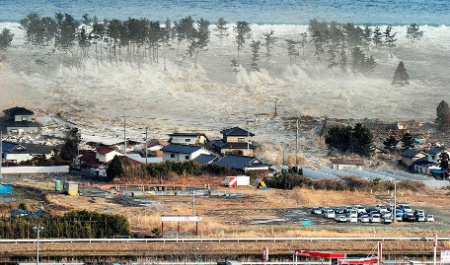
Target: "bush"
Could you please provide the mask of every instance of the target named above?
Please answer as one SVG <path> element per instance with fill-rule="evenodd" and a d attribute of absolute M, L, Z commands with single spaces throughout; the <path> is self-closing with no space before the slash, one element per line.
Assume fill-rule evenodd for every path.
<path fill-rule="evenodd" d="M 397 187 L 399 189 L 405 189 L 410 190 L 415 192 L 422 191 L 426 190 L 426 187 L 424 183 L 411 180 L 405 180 L 398 182 Z"/>

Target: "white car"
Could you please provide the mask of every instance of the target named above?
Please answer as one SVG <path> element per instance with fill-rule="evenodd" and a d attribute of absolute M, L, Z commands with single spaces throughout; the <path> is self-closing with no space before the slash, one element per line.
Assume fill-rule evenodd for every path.
<path fill-rule="evenodd" d="M 413 212 L 411 208 L 408 204 L 399 204 L 398 207 L 398 209 L 402 210 L 405 213 L 413 213 Z"/>
<path fill-rule="evenodd" d="M 381 219 L 381 223 L 385 224 L 389 224 L 392 223 L 392 218 L 390 214 L 384 214 Z"/>
<path fill-rule="evenodd" d="M 426 214 L 426 218 L 425 216 L 427 222 L 435 222 L 434 217 L 433 215 L 429 214 L 427 216 Z"/>
<path fill-rule="evenodd" d="M 358 218 L 356 214 L 356 217 L 355 215 L 351 215 L 346 218 L 352 223 L 357 223 L 358 222 Z"/>
<path fill-rule="evenodd" d="M 321 211 L 322 209 L 322 214 L 325 218 L 326 216 L 326 214 L 328 210 L 331 210 L 331 208 L 327 207 L 322 207 Z"/>
<path fill-rule="evenodd" d="M 369 223 L 370 221 L 369 215 L 365 214 L 362 215 L 358 218 L 359 222 L 364 223 Z"/>
<path fill-rule="evenodd" d="M 326 211 L 326 212 L 324 216 L 325 218 L 334 219 L 336 217 L 335 214 L 334 210 L 330 210 Z"/>
<path fill-rule="evenodd" d="M 420 222 L 425 222 L 426 220 L 425 215 L 421 214 L 420 214 L 416 216 L 417 221 Z"/>
<path fill-rule="evenodd" d="M 335 221 L 338 222 L 347 222 L 350 220 L 344 215 L 338 215 L 335 217 Z"/>
<path fill-rule="evenodd" d="M 312 214 L 321 215 L 322 213 L 322 209 L 318 207 L 313 207 L 315 208 L 312 208 L 311 212 Z"/>
<path fill-rule="evenodd" d="M 364 207 L 361 205 L 355 205 L 353 209 L 356 210 L 358 214 L 361 213 L 366 213 L 366 211 L 365 207 Z"/>
<path fill-rule="evenodd" d="M 380 223 L 380 215 L 378 214 L 374 214 L 370 217 L 370 221 L 373 223 Z"/>
<path fill-rule="evenodd" d="M 381 213 L 388 212 L 388 210 L 386 206 L 381 204 L 377 204 L 376 206 L 375 204 L 375 209 L 376 209 Z"/>

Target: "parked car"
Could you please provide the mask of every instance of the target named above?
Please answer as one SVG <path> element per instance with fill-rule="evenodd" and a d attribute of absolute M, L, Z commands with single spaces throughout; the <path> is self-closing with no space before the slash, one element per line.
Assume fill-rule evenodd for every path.
<path fill-rule="evenodd" d="M 341 214 L 339 216 L 338 214 L 335 218 L 335 221 L 338 222 L 348 222 L 349 220 L 345 215 Z"/>
<path fill-rule="evenodd" d="M 402 210 L 398 210 L 397 208 L 396 213 L 396 220 L 398 221 L 402 221 L 403 219 L 403 214 L 404 214 Z"/>
<path fill-rule="evenodd" d="M 380 213 L 387 212 L 388 212 L 388 210 L 386 206 L 382 204 L 377 204 L 376 206 L 375 204 L 375 209 L 377 209 Z"/>
<path fill-rule="evenodd" d="M 320 215 L 322 214 L 322 209 L 318 207 L 313 207 L 311 211 L 311 214 L 315 214 Z"/>
<path fill-rule="evenodd" d="M 372 214 L 370 218 L 370 221 L 373 223 L 380 223 L 380 215 L 378 214 Z"/>
<path fill-rule="evenodd" d="M 389 214 L 384 214 L 381 219 L 381 223 L 386 224 L 391 224 L 392 222 L 392 216 Z"/>
<path fill-rule="evenodd" d="M 358 218 L 357 215 L 351 215 L 351 214 L 347 216 L 347 219 L 350 220 L 348 221 L 352 223 L 356 223 L 358 222 Z"/>
<path fill-rule="evenodd" d="M 422 210 L 418 209 L 414 211 L 414 215 L 418 216 L 419 215 L 425 215 L 425 214 L 424 210 Z"/>
<path fill-rule="evenodd" d="M 352 210 L 353 210 L 353 207 L 351 206 L 345 206 L 344 211 L 345 209 L 346 214 L 347 213 Z"/>
<path fill-rule="evenodd" d="M 335 214 L 344 214 L 345 213 L 345 209 L 344 208 L 336 207 L 332 209 L 335 211 Z"/>
<path fill-rule="evenodd" d="M 433 215 L 429 214 L 427 215 L 426 216 L 426 221 L 429 222 L 435 222 L 434 217 Z"/>
<path fill-rule="evenodd" d="M 328 210 L 331 210 L 331 208 L 327 207 L 322 207 L 322 213 L 325 218 L 325 216 Z"/>
<path fill-rule="evenodd" d="M 402 221 L 406 221 L 411 222 L 416 221 L 416 217 L 411 213 L 409 213 L 405 212 L 402 217 Z"/>
<path fill-rule="evenodd" d="M 366 211 L 365 207 L 364 207 L 361 205 L 356 205 L 352 208 L 355 210 L 359 213 L 366 213 Z"/>
<path fill-rule="evenodd" d="M 324 216 L 325 218 L 334 219 L 336 216 L 334 210 L 330 210 L 332 209 L 328 210 L 327 210 Z"/>
<path fill-rule="evenodd" d="M 408 204 L 399 204 L 398 207 L 398 209 L 402 210 L 405 213 L 413 213 L 413 212 L 411 208 Z"/>
<path fill-rule="evenodd" d="M 359 219 L 358 217 L 359 222 L 364 223 L 369 223 L 370 221 L 369 215 L 367 214 L 364 214 L 360 215 Z"/>
<path fill-rule="evenodd" d="M 392 205 L 388 205 L 387 208 L 389 212 L 394 212 L 394 206 Z"/>
<path fill-rule="evenodd" d="M 419 215 L 416 215 L 416 221 L 421 222 L 425 222 L 426 220 L 425 215 L 421 214 L 417 214 Z"/>

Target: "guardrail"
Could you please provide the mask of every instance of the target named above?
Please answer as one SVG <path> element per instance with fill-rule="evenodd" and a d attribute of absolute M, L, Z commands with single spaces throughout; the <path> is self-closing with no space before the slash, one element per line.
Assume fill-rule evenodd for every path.
<path fill-rule="evenodd" d="M 89 238 L 57 239 L 40 239 L 39 243 L 115 243 L 113 242 L 122 243 L 159 243 L 157 242 L 166 243 L 201 243 L 205 242 L 209 243 L 232 242 L 322 242 L 351 241 L 367 241 L 371 242 L 378 241 L 427 241 L 432 242 L 434 237 L 365 237 L 361 238 L 349 237 L 312 238 L 294 237 L 288 238 Z M 9 244 L 13 243 L 17 244 L 24 243 L 36 243 L 37 239 L 0 239 L 0 245 L 5 243 Z M 450 237 L 439 237 L 439 241 L 450 241 Z"/>

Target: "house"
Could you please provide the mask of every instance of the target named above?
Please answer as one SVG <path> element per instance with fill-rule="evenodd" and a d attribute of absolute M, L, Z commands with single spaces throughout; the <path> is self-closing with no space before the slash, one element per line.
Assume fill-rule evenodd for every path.
<path fill-rule="evenodd" d="M 212 143 L 213 147 L 218 153 L 225 154 L 231 154 L 247 156 L 254 156 L 254 151 L 256 147 L 252 142 L 250 138 L 254 136 L 254 134 L 248 131 L 238 127 L 231 128 L 225 129 L 220 132 L 222 135 L 222 140 L 217 140 Z"/>
<path fill-rule="evenodd" d="M 443 148 L 439 147 L 435 147 L 427 152 L 427 159 L 430 163 L 431 162 L 439 164 L 440 162 L 440 157 L 443 152 L 446 152 L 450 157 L 450 152 Z"/>
<path fill-rule="evenodd" d="M 174 132 L 176 133 L 169 134 L 170 140 L 169 138 L 169 143 L 179 144 L 194 145 L 204 145 L 207 141 L 208 143 L 208 139 L 205 134 L 201 133 L 190 133 Z"/>
<path fill-rule="evenodd" d="M 336 159 L 331 159 L 332 164 L 332 168 L 335 170 L 355 169 L 362 170 L 364 165 L 364 164 L 363 160 L 359 159 L 354 159 L 338 158 L 334 158 Z"/>
<path fill-rule="evenodd" d="M 407 149 L 401 153 L 401 159 L 402 163 L 408 167 L 411 167 L 415 161 L 420 159 L 426 156 L 426 154 L 420 151 L 413 149 Z"/>
<path fill-rule="evenodd" d="M 123 155 L 112 148 L 104 146 L 99 146 L 101 147 L 97 147 L 96 152 L 96 158 L 99 162 L 104 163 L 110 162 L 117 154 L 117 156 L 121 156 Z"/>
<path fill-rule="evenodd" d="M 152 163 L 159 163 L 163 162 L 163 158 L 162 156 L 158 156 L 152 155 L 153 156 L 148 156 L 146 160 L 145 155 L 143 156 L 142 157 L 141 153 L 128 153 L 127 152 L 126 157 L 141 164 Z"/>
<path fill-rule="evenodd" d="M 210 164 L 219 159 L 217 156 L 213 155 L 205 155 L 203 154 L 194 159 L 196 162 L 204 164 Z"/>
<path fill-rule="evenodd" d="M 85 151 L 81 157 L 80 158 L 80 174 L 86 176 L 88 176 L 93 177 L 91 176 L 100 177 L 105 177 L 107 176 L 106 172 L 106 168 L 107 168 L 106 164 L 101 162 L 97 159 L 97 152 L 91 151 Z"/>
<path fill-rule="evenodd" d="M 426 156 L 422 158 L 415 161 L 414 160 L 413 167 L 414 172 L 416 172 L 422 174 L 426 174 L 431 175 L 432 171 L 436 170 L 440 170 L 440 168 L 439 164 L 432 161 L 429 161 L 428 156 Z"/>
<path fill-rule="evenodd" d="M 203 154 L 205 154 L 209 155 L 210 153 L 200 147 L 196 146 L 187 145 L 179 144 L 169 144 L 161 149 L 163 152 L 163 161 L 172 161 L 181 162 L 191 160 L 193 160 L 199 156 Z"/>
<path fill-rule="evenodd" d="M 243 172 L 253 172 L 254 174 L 267 176 L 269 172 L 270 165 L 263 163 L 258 159 L 254 157 L 234 155 L 228 154 L 223 157 L 211 163 L 218 166 L 227 167 L 239 170 Z"/>
<path fill-rule="evenodd" d="M 33 133 L 38 132 L 41 125 L 34 121 L 34 112 L 25 108 L 21 107 L 14 107 L 9 109 L 4 110 L 4 116 L 0 118 L 0 126 L 2 131 L 8 134 L 29 133 Z"/>
<path fill-rule="evenodd" d="M 15 164 L 31 160 L 37 157 L 43 156 L 47 159 L 49 159 L 55 155 L 54 147 L 45 145 L 25 143 L 17 143 L 3 142 L 1 146 L 7 148 L 2 150 L 2 155 L 5 162 L 15 163 Z"/>

